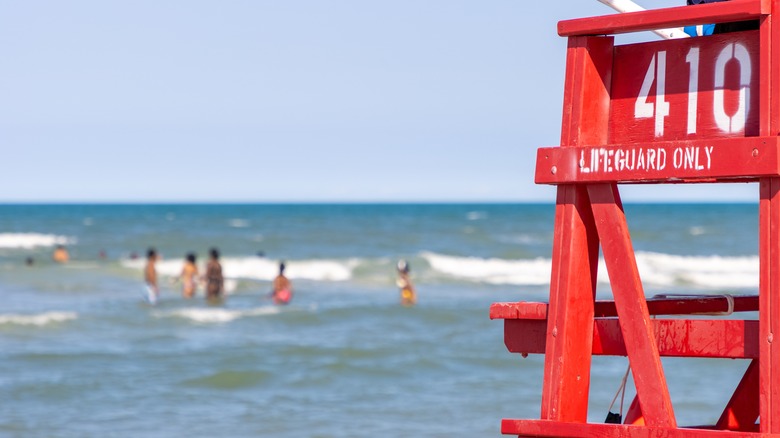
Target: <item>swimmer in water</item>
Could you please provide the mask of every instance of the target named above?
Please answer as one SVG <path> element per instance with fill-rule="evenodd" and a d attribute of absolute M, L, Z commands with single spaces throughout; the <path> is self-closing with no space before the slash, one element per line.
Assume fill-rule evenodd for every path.
<path fill-rule="evenodd" d="M 408 307 L 415 305 L 417 301 L 415 290 L 409 276 L 410 268 L 408 264 L 405 260 L 399 260 L 397 267 L 399 277 L 396 282 L 400 290 L 401 305 Z"/>
<path fill-rule="evenodd" d="M 273 282 L 273 289 L 271 296 L 275 304 L 281 305 L 288 304 L 292 297 L 292 292 L 291 283 L 288 278 L 284 274 L 285 266 L 284 262 L 280 262 L 279 267 L 279 273 Z"/>
<path fill-rule="evenodd" d="M 198 270 L 196 264 L 196 257 L 195 253 L 187 253 L 185 261 L 180 277 L 182 284 L 182 297 L 189 299 L 195 295 L 196 289 L 196 279 L 198 275 Z"/>
<path fill-rule="evenodd" d="M 223 296 L 224 290 L 224 280 L 222 272 L 222 267 L 219 261 L 219 251 L 215 248 L 210 249 L 210 259 L 207 264 L 205 276 L 206 284 L 206 296 L 207 300 L 212 301 L 220 300 Z"/>
<path fill-rule="evenodd" d="M 158 300 L 159 296 L 158 280 L 155 265 L 158 259 L 157 253 L 154 248 L 149 248 L 147 252 L 147 263 L 144 270 L 145 281 L 148 293 L 148 299 L 153 305 Z"/>
<path fill-rule="evenodd" d="M 69 262 L 69 254 L 67 250 L 62 244 L 56 246 L 56 248 L 53 253 L 52 256 L 53 261 L 63 264 Z"/>

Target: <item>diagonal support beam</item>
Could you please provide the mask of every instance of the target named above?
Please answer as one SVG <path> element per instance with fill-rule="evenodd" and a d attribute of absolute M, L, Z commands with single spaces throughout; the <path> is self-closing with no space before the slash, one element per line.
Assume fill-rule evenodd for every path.
<path fill-rule="evenodd" d="M 615 184 L 594 184 L 588 186 L 588 191 L 605 261 L 609 276 L 622 333 L 624 338 L 634 380 L 644 416 L 647 425 L 652 427 L 673 428 L 677 426 L 668 389 L 639 274 L 626 219 Z"/>

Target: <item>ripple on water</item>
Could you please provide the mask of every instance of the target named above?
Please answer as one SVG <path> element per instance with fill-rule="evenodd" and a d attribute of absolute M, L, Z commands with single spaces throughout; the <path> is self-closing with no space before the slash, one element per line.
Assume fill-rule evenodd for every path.
<path fill-rule="evenodd" d="M 205 376 L 187 380 L 183 382 L 184 386 L 216 389 L 231 390 L 249 388 L 264 384 L 270 377 L 270 373 L 263 371 L 249 371 L 228 370 L 221 371 Z"/>

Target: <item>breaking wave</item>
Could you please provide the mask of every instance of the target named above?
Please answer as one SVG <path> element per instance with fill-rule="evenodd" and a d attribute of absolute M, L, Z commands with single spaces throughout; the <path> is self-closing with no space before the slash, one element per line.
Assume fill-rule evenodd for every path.
<path fill-rule="evenodd" d="M 656 286 L 690 286 L 708 288 L 758 288 L 759 260 L 757 256 L 683 256 L 649 252 L 637 252 L 637 263 L 641 278 L 645 284 Z M 452 256 L 427 252 L 420 254 L 430 265 L 432 270 L 450 277 L 467 281 L 494 284 L 529 285 L 549 285 L 551 272 L 551 260 L 547 258 L 509 260 L 509 259 L 465 257 Z M 608 275 L 604 261 L 600 259 L 599 274 L 599 282 L 608 283 Z"/>
<path fill-rule="evenodd" d="M 637 265 L 644 284 L 650 286 L 677 286 L 711 288 L 758 288 L 758 277 L 759 261 L 757 256 L 687 256 L 648 252 L 637 252 Z M 500 285 L 517 285 L 544 286 L 550 283 L 551 259 L 542 257 L 525 259 L 487 258 L 458 256 L 429 252 L 422 252 L 411 260 L 414 275 L 420 281 L 431 279 Z M 352 258 L 348 259 L 322 259 L 288 260 L 286 274 L 292 280 L 329 281 L 358 281 L 372 283 L 391 283 L 396 275 L 393 260 L 389 258 Z M 227 257 L 221 260 L 228 291 L 235 289 L 227 283 L 240 279 L 271 281 L 278 274 L 278 263 L 274 260 L 257 257 Z M 184 262 L 177 260 L 158 261 L 157 269 L 161 276 L 175 277 L 179 275 Z M 145 260 L 122 260 L 122 266 L 139 270 L 143 268 Z M 599 282 L 608 283 L 608 275 L 604 261 L 600 259 Z M 204 264 L 199 264 L 200 273 L 204 272 Z"/>
<path fill-rule="evenodd" d="M 0 314 L 0 325 L 14 325 L 37 326 L 43 326 L 54 323 L 58 323 L 78 319 L 78 314 L 71 312 L 46 312 L 44 313 L 28 315 L 16 314 Z"/>
<path fill-rule="evenodd" d="M 324 260 L 308 260 L 288 261 L 285 275 L 292 279 L 300 279 L 320 281 L 345 281 L 352 278 L 353 270 L 359 263 L 358 259 L 336 260 L 322 259 Z M 271 281 L 275 278 L 279 271 L 278 261 L 257 257 L 225 257 L 219 261 L 223 267 L 223 273 L 226 278 L 236 278 Z M 172 277 L 180 276 L 183 266 L 183 260 L 164 260 L 157 263 L 156 267 L 159 274 Z M 140 259 L 134 260 L 122 260 L 122 265 L 129 268 L 138 269 L 143 269 L 146 260 Z M 201 273 L 205 272 L 205 264 L 200 263 L 198 267 Z"/>
<path fill-rule="evenodd" d="M 0 233 L 0 248 L 25 249 L 30 249 L 38 247 L 52 247 L 59 244 L 72 244 L 76 242 L 76 239 L 65 236 L 49 234 L 33 233 Z"/>
<path fill-rule="evenodd" d="M 192 308 L 167 311 L 162 311 L 154 312 L 153 315 L 159 318 L 171 317 L 189 320 L 198 323 L 204 324 L 225 323 L 233 321 L 240 318 L 256 316 L 271 315 L 281 313 L 281 308 L 274 306 L 267 306 L 258 308 L 246 309 L 200 308 Z"/>

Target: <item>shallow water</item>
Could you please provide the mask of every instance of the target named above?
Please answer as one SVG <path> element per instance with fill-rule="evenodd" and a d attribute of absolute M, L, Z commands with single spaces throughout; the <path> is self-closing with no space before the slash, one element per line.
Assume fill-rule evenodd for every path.
<path fill-rule="evenodd" d="M 511 355 L 503 346 L 503 323 L 487 319 L 491 302 L 547 298 L 553 205 L 522 205 L 106 206 L 68 206 L 0 206 L 0 291 L 4 298 L 0 319 L 0 388 L 7 402 L 0 404 L 0 436 L 265 436 L 360 437 L 375 433 L 397 436 L 499 436 L 500 418 L 538 418 L 543 357 Z M 757 281 L 755 205 L 715 205 L 696 207 L 630 205 L 626 208 L 648 293 L 754 292 Z M 742 361 L 672 359 L 664 362 L 680 424 L 714 423 L 747 364 Z M 185 301 L 168 278 L 177 274 L 185 251 L 196 250 L 202 258 L 211 245 L 219 245 L 233 287 L 223 306 L 209 306 L 201 296 Z M 626 368 L 626 358 L 595 358 L 591 391 L 591 421 L 602 421 Z M 130 253 L 142 254 L 148 245 L 155 245 L 165 257 L 157 269 L 163 277 L 162 300 L 154 308 L 141 302 L 141 265 Z M 274 308 L 265 297 L 278 260 L 286 259 L 296 289 L 292 305 Z M 400 308 L 392 270 L 396 259 L 409 258 L 419 293 L 419 306 Z M 67 243 L 74 261 L 62 267 L 47 260 L 55 243 Z M 608 283 L 601 282 L 599 295 L 609 296 Z M 33 267 L 23 266 L 24 257 L 35 257 Z"/>

